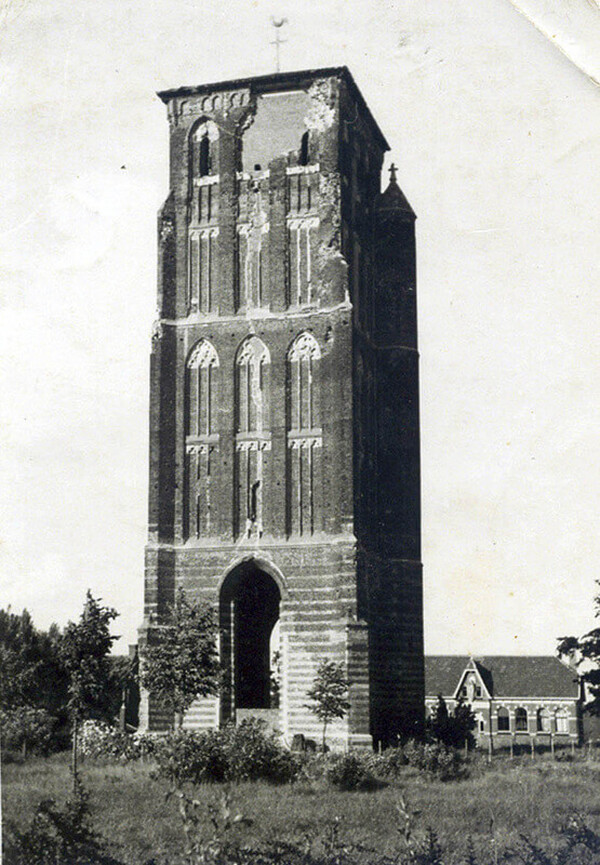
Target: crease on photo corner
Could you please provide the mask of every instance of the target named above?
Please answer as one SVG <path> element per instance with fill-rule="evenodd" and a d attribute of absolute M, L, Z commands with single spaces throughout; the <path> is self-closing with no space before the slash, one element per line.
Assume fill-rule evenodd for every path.
<path fill-rule="evenodd" d="M 511 5 L 520 13 L 543 35 L 574 65 L 597 86 L 600 86 L 600 55 L 597 38 L 600 33 L 600 3 L 596 0 L 554 0 L 550 3 L 546 0 L 507 0 Z"/>

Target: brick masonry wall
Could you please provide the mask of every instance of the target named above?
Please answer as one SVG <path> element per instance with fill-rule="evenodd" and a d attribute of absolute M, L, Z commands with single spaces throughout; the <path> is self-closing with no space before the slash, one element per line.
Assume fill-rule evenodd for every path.
<path fill-rule="evenodd" d="M 282 655 L 281 729 L 318 736 L 318 726 L 306 708 L 306 694 L 321 656 L 340 660 L 350 680 L 351 713 L 330 732 L 345 744 L 390 739 L 403 725 L 418 726 L 423 707 L 422 620 L 419 502 L 418 386 L 414 292 L 414 234 L 392 220 L 379 247 L 375 214 L 384 142 L 346 73 L 309 75 L 285 82 L 291 96 L 279 95 L 280 84 L 261 88 L 250 80 L 229 88 L 178 92 L 165 96 L 170 118 L 170 193 L 159 215 L 158 318 L 151 357 L 149 540 L 146 553 L 145 621 L 140 640 L 148 639 L 172 602 L 177 586 L 217 607 L 221 582 L 236 563 L 252 556 L 277 576 L 281 594 L 280 625 Z M 261 483 L 262 533 L 246 537 L 237 524 L 234 464 L 236 457 L 235 376 L 237 350 L 250 333 L 260 338 L 270 351 L 266 428 L 270 437 Z M 314 479 L 315 523 L 311 536 L 289 536 L 288 352 L 293 340 L 304 331 L 316 338 L 321 355 L 315 377 L 322 441 Z M 218 390 L 214 453 L 211 459 L 211 515 L 209 535 L 192 538 L 189 528 L 189 478 L 186 474 L 186 362 L 200 339 L 210 340 L 218 355 L 215 384 Z M 215 273 L 211 309 L 201 314 L 191 306 L 188 233 L 199 183 L 209 183 L 218 201 Z M 264 280 L 261 305 L 247 308 L 238 241 L 240 231 L 262 247 Z M 290 293 L 291 237 L 297 223 L 306 234 L 304 270 L 312 270 L 307 300 L 298 305 Z M 194 135 L 208 119 L 218 127 L 218 141 L 211 146 L 218 176 L 202 180 L 196 176 Z M 189 727 L 204 728 L 226 719 L 228 701 L 211 699 L 195 703 L 185 721 Z M 165 714 L 145 698 L 141 712 L 150 727 L 164 725 Z M 300 137 L 309 129 L 309 166 L 298 165 Z M 357 388 L 359 347 L 368 383 Z M 397 299 L 411 282 L 412 298 L 398 303 Z M 385 257 L 385 249 L 396 243 L 396 257 Z M 268 219 L 268 231 L 258 232 L 259 219 Z M 274 142 L 287 142 L 285 153 L 277 152 Z"/>

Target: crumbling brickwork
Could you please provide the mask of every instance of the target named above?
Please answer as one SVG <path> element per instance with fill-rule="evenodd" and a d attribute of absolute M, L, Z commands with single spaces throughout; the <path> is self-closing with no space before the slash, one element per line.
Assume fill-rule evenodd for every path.
<path fill-rule="evenodd" d="M 316 721 L 306 708 L 306 693 L 322 656 L 340 661 L 349 677 L 351 711 L 330 733 L 348 746 L 384 741 L 421 723 L 424 698 L 420 545 L 418 373 L 415 288 L 414 216 L 395 182 L 380 196 L 380 172 L 387 144 L 346 68 L 275 75 L 163 92 L 170 123 L 170 192 L 158 220 L 158 317 L 151 354 L 149 535 L 146 555 L 145 620 L 139 636 L 143 645 L 167 611 L 177 586 L 213 604 L 218 613 L 225 684 L 218 699 L 198 701 L 186 716 L 185 725 L 202 729 L 251 711 L 272 713 L 284 735 L 318 735 Z M 169 718 L 145 696 L 142 723 L 159 728 Z"/>

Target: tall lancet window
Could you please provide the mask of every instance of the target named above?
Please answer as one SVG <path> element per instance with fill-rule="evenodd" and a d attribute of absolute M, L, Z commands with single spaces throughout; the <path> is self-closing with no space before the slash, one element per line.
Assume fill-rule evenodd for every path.
<path fill-rule="evenodd" d="M 200 176 L 208 176 L 211 172 L 210 140 L 207 132 L 206 131 L 200 140 L 199 147 L 199 172 Z"/>
<path fill-rule="evenodd" d="M 208 340 L 202 339 L 197 344 L 189 356 L 186 372 L 186 485 L 187 534 L 191 539 L 211 534 L 214 516 L 211 512 L 212 504 L 211 490 L 214 456 L 218 447 L 218 435 L 216 431 L 216 415 L 219 359 L 215 348 Z"/>
<path fill-rule="evenodd" d="M 191 312 L 209 313 L 214 310 L 214 293 L 216 278 L 218 223 L 218 203 L 219 177 L 217 172 L 219 135 L 218 128 L 213 121 L 205 120 L 197 125 L 192 131 L 189 142 L 190 164 L 190 188 L 188 242 L 188 303 Z"/>
<path fill-rule="evenodd" d="M 269 377 L 270 357 L 267 347 L 257 336 L 252 336 L 242 343 L 236 357 L 236 439 L 235 447 L 236 462 L 236 535 L 249 537 L 263 535 L 263 485 L 265 473 L 266 455 L 271 447 L 269 415 Z"/>
<path fill-rule="evenodd" d="M 320 490 L 322 439 L 320 393 L 320 363 L 321 353 L 318 343 L 310 333 L 305 332 L 298 336 L 288 352 L 287 377 L 288 399 L 288 465 L 287 478 L 288 534 L 313 534 L 321 528 L 321 511 Z"/>
<path fill-rule="evenodd" d="M 218 128 L 212 120 L 205 119 L 196 125 L 192 132 L 190 140 L 190 148 L 192 164 L 192 174 L 197 177 L 204 177 L 218 173 L 218 154 L 217 150 L 218 146 L 219 132 Z"/>

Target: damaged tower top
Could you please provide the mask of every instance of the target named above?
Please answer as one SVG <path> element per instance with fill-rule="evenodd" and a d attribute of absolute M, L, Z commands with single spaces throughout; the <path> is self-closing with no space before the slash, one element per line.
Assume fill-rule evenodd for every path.
<path fill-rule="evenodd" d="M 219 697 L 198 700 L 186 717 L 186 726 L 204 728 L 258 713 L 286 735 L 316 735 L 316 722 L 306 707 L 306 692 L 323 656 L 341 663 L 349 684 L 350 712 L 331 731 L 346 746 L 385 742 L 422 724 L 424 707 L 420 533 L 420 476 L 414 214 L 393 177 L 381 195 L 381 170 L 387 143 L 347 68 L 338 67 L 234 80 L 161 92 L 170 121 L 170 189 L 159 215 L 158 320 L 153 339 L 151 364 L 149 533 L 146 559 L 145 620 L 140 637 L 143 646 L 167 615 L 177 586 L 218 610 L 223 684 Z M 149 698 L 144 701 L 143 722 L 152 729 L 167 723 L 162 709 Z"/>

